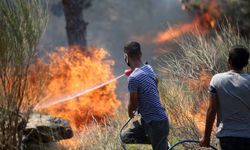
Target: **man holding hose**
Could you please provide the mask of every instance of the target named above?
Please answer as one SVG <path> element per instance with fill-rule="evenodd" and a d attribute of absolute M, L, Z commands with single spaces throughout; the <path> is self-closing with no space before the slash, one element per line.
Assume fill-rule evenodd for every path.
<path fill-rule="evenodd" d="M 151 143 L 153 150 L 168 150 L 167 142 L 167 138 L 169 131 L 169 125 L 167 116 L 164 108 L 162 107 L 159 96 L 158 87 L 157 88 L 158 81 L 155 73 L 150 65 L 142 63 L 141 58 L 142 55 L 140 45 L 138 42 L 130 42 L 124 46 L 124 58 L 126 63 L 130 68 L 131 70 L 124 73 L 128 76 L 128 88 L 130 95 L 129 103 L 128 108 L 128 114 L 130 118 L 134 118 L 134 112 L 137 111 L 142 116 L 140 121 L 133 122 L 134 126 L 126 131 L 125 132 L 122 138 L 124 143 Z"/>

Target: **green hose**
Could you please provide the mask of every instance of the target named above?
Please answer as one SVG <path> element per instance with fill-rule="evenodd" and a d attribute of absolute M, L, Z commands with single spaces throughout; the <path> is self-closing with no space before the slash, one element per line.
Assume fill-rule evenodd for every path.
<path fill-rule="evenodd" d="M 123 130 L 133 118 L 129 118 L 127 121 L 122 127 L 119 132 L 119 142 L 121 145 L 123 150 L 126 150 L 126 147 L 122 140 L 122 132 Z M 173 148 L 181 144 L 186 143 L 200 143 L 199 141 L 193 140 L 184 140 L 180 141 L 176 143 L 167 150 L 173 150 Z M 217 150 L 214 146 L 210 145 L 208 146 L 214 150 Z"/>
<path fill-rule="evenodd" d="M 176 143 L 167 150 L 173 150 L 173 148 L 181 144 L 186 143 L 201 143 L 199 141 L 193 140 L 184 140 L 180 141 Z M 210 145 L 208 146 L 214 150 L 217 150 L 214 146 Z"/>

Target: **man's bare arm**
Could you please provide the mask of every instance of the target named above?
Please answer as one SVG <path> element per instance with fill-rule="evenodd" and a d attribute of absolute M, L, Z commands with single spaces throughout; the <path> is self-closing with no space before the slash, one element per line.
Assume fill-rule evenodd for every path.
<path fill-rule="evenodd" d="M 209 106 L 207 110 L 206 118 L 206 122 L 204 135 L 200 143 L 200 145 L 204 147 L 208 147 L 210 143 L 210 139 L 213 126 L 217 112 L 218 107 L 218 103 L 216 94 L 210 94 L 209 99 Z"/>
<path fill-rule="evenodd" d="M 128 108 L 128 113 L 130 118 L 133 118 L 134 117 L 134 113 L 133 113 L 136 109 L 138 105 L 138 96 L 137 92 L 132 92 L 134 93 L 130 93 L 130 98 Z"/>

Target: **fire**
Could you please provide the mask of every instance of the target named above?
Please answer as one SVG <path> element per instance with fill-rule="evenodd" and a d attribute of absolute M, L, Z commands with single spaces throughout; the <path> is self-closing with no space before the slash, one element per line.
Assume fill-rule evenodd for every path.
<path fill-rule="evenodd" d="M 207 89 L 209 85 L 210 81 L 212 77 L 211 73 L 207 72 L 209 71 L 203 70 L 202 70 L 199 75 L 198 79 L 189 79 L 187 82 L 190 89 L 194 91 L 201 92 L 205 89 Z"/>
<path fill-rule="evenodd" d="M 153 41 L 158 44 L 165 42 L 168 42 L 179 37 L 185 33 L 192 32 L 192 30 L 194 30 L 197 25 L 197 20 L 195 20 L 191 23 L 190 23 L 179 25 L 174 26 L 176 27 L 171 27 L 170 29 L 166 29 L 165 31 L 158 33 L 156 37 Z"/>
<path fill-rule="evenodd" d="M 200 102 L 197 104 L 198 108 L 198 111 L 196 111 L 190 112 L 190 116 L 193 116 L 197 126 L 200 132 L 202 133 L 204 132 L 205 122 L 206 112 L 208 105 L 208 97 L 203 98 L 205 97 L 198 96 L 197 98 L 202 98 L 197 100 L 197 102 Z M 192 90 L 197 92 L 198 93 L 207 92 L 207 89 L 209 85 L 210 81 L 212 77 L 212 74 L 209 72 L 205 70 L 202 70 L 199 75 L 198 79 L 194 80 L 195 79 L 189 80 L 187 81 L 188 87 Z"/>
<path fill-rule="evenodd" d="M 208 32 L 210 28 L 215 28 L 216 24 L 216 20 L 220 15 L 219 8 L 218 4 L 216 0 L 212 0 L 208 2 L 208 7 L 200 13 L 198 14 L 197 15 L 191 23 L 181 24 L 175 26 L 171 28 L 169 28 L 162 32 L 159 32 L 153 40 L 155 44 L 160 44 L 164 42 L 168 42 L 178 38 L 183 35 L 187 33 L 191 33 L 196 34 L 197 29 L 201 32 L 206 33 Z M 186 9 L 183 4 L 181 8 Z M 204 5 L 200 6 L 201 7 Z"/>
<path fill-rule="evenodd" d="M 202 103 L 199 105 L 199 112 L 195 113 L 192 113 L 192 114 L 194 117 L 195 122 L 199 130 L 199 132 L 203 134 L 204 132 L 205 127 L 206 113 L 208 106 L 208 99 L 204 99 L 203 101 L 202 99 Z"/>
<path fill-rule="evenodd" d="M 107 59 L 107 52 L 103 49 L 91 48 L 85 53 L 84 53 L 76 47 L 69 48 L 59 47 L 56 52 L 49 53 L 49 64 L 50 76 L 47 82 L 47 86 L 43 94 L 44 98 L 47 102 L 54 101 L 58 99 L 76 92 L 82 89 L 88 88 L 106 81 L 112 79 L 114 76 L 112 72 L 112 66 L 114 62 Z M 102 121 L 105 117 L 114 115 L 114 112 L 119 105 L 120 104 L 117 98 L 115 93 L 116 85 L 114 82 L 94 91 L 70 101 L 59 104 L 49 107 L 46 111 L 50 114 L 56 116 L 61 117 L 69 121 L 74 130 L 79 130 L 83 129 L 84 125 L 89 124 L 94 119 L 98 121 Z"/>

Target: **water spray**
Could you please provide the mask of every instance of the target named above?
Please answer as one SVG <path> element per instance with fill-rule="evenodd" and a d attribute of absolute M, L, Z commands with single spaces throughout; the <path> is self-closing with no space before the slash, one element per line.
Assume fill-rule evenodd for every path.
<path fill-rule="evenodd" d="M 68 96 L 66 96 L 54 101 L 50 101 L 46 100 L 39 103 L 34 107 L 34 110 L 37 110 L 47 108 L 53 105 L 67 101 L 71 100 L 84 95 L 95 90 L 100 88 L 117 80 L 121 78 L 126 74 L 127 76 L 127 72 L 125 70 L 125 73 L 118 76 L 117 77 L 102 83 L 86 89 L 81 90 L 72 94 Z"/>

